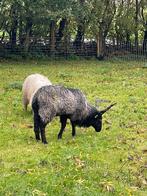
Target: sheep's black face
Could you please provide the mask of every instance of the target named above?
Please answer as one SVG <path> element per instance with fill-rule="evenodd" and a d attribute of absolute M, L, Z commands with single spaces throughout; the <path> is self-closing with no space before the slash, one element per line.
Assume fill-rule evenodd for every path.
<path fill-rule="evenodd" d="M 100 132 L 102 128 L 102 115 L 106 112 L 117 103 L 113 103 L 115 104 L 112 104 L 105 109 L 100 111 L 98 111 L 94 114 L 92 116 L 89 120 L 90 122 L 90 126 L 93 126 L 94 127 L 96 132 Z"/>
<path fill-rule="evenodd" d="M 102 115 L 100 113 L 96 115 L 93 119 L 92 125 L 94 128 L 96 132 L 100 132 L 102 128 Z"/>

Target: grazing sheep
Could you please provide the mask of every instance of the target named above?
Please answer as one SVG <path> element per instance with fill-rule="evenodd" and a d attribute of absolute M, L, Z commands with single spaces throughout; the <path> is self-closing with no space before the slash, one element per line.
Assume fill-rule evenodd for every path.
<path fill-rule="evenodd" d="M 40 87 L 48 85 L 51 85 L 51 83 L 48 79 L 48 78 L 40 74 L 32 74 L 28 76 L 25 80 L 23 84 L 22 90 L 23 96 L 23 101 L 24 109 L 27 110 L 28 103 L 31 107 L 32 100 L 35 93 Z"/>
<path fill-rule="evenodd" d="M 86 100 L 85 96 L 81 91 L 77 89 L 65 88 L 61 86 L 58 86 L 52 85 L 50 86 L 45 86 L 39 89 L 35 94 L 33 98 L 32 104 L 32 108 L 34 113 L 34 130 L 36 138 L 36 140 L 40 140 L 40 132 L 41 134 L 41 138 L 43 143 L 45 144 L 47 143 L 45 133 L 45 128 L 48 123 L 52 121 L 52 119 L 56 116 L 60 116 L 61 127 L 60 131 L 58 135 L 58 139 L 62 139 L 62 134 L 66 126 L 67 119 L 69 118 L 71 123 L 72 129 L 72 136 L 75 136 L 76 132 L 75 127 L 77 125 L 81 127 L 90 127 L 90 126 L 94 127 L 96 132 L 97 132 L 101 131 L 102 125 L 102 115 L 114 105 L 116 104 L 111 105 L 105 109 L 101 111 L 98 111 L 95 107 L 88 104 Z"/>

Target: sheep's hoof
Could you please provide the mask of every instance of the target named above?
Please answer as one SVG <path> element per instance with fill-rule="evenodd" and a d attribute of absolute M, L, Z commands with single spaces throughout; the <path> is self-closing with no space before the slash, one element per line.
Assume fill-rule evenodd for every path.
<path fill-rule="evenodd" d="M 62 139 L 62 136 L 60 135 L 58 135 L 58 139 Z"/>
<path fill-rule="evenodd" d="M 48 144 L 48 142 L 46 141 L 42 142 L 45 144 Z"/>

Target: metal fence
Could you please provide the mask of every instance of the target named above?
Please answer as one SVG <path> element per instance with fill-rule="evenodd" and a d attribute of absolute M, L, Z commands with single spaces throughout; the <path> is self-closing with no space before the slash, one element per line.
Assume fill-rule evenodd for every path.
<path fill-rule="evenodd" d="M 10 40 L 5 38 L 3 41 L 0 37 L 0 49 L 0 57 L 3 58 L 24 57 L 37 58 L 46 58 L 50 57 L 55 58 L 75 58 L 79 57 L 88 58 L 96 58 L 97 56 L 97 45 L 95 41 L 93 40 L 87 40 L 83 42 L 79 45 L 75 45 L 74 41 L 70 40 L 65 42 L 65 40 L 61 41 L 58 43 L 56 42 L 54 48 L 53 46 L 51 51 L 51 48 L 49 38 L 44 38 L 46 39 L 40 38 L 32 38 L 29 40 L 29 44 L 27 50 L 24 50 L 24 46 L 23 43 L 16 42 L 15 46 L 11 46 L 13 45 L 8 41 Z M 141 60 L 146 61 L 147 59 L 147 43 L 143 45 L 139 44 L 136 48 L 132 43 L 121 42 L 118 44 L 110 43 L 110 39 L 108 44 L 107 42 L 105 45 L 103 55 L 104 53 L 104 59 L 111 59 L 134 60 Z"/>

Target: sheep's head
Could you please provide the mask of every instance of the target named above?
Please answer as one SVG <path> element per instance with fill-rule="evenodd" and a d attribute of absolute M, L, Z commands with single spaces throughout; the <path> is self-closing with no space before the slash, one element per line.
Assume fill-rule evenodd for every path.
<path fill-rule="evenodd" d="M 117 103 L 113 103 L 115 104 L 112 104 L 105 109 L 97 112 L 96 116 L 95 114 L 91 121 L 91 124 L 94 128 L 96 132 L 100 132 L 102 128 L 102 117 L 104 113 L 108 111 L 111 107 L 112 107 Z"/>

